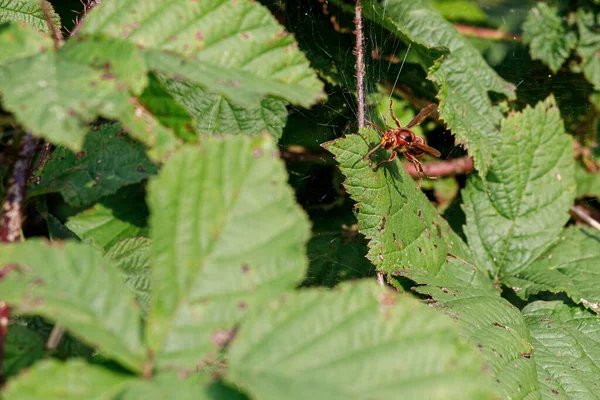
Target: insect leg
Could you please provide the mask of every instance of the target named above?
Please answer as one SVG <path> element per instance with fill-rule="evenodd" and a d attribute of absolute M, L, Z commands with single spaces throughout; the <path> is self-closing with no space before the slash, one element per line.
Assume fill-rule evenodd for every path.
<path fill-rule="evenodd" d="M 399 129 L 402 129 L 402 127 L 399 121 L 394 112 L 392 107 L 393 103 L 393 101 L 390 97 L 389 107 L 390 105 L 390 111 L 391 115 Z"/>
<path fill-rule="evenodd" d="M 378 163 L 374 170 L 376 171 L 382 164 L 389 163 L 393 161 L 395 159 L 396 155 L 396 151 L 393 151 L 389 159 L 382 161 Z"/>

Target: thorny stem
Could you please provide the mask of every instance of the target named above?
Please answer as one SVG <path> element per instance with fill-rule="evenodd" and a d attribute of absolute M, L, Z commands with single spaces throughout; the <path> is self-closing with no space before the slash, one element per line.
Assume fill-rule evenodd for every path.
<path fill-rule="evenodd" d="M 87 0 L 87 3 L 84 3 L 83 0 L 80 0 L 84 7 L 80 17 L 76 18 L 75 25 L 71 33 L 70 32 L 70 37 L 71 37 L 77 34 L 81 28 L 82 25 L 86 15 L 93 8 L 101 3 L 101 0 Z"/>
<path fill-rule="evenodd" d="M 355 51 L 356 57 L 357 98 L 358 104 L 358 127 L 362 129 L 365 125 L 365 107 L 364 86 L 364 82 L 363 80 L 365 71 L 364 70 L 363 43 L 362 11 L 361 0 L 356 0 L 355 14 L 356 38 L 356 47 Z"/>
<path fill-rule="evenodd" d="M 43 13 L 46 23 L 52 35 L 55 51 L 61 48 L 63 44 L 63 36 L 60 28 L 55 25 L 52 19 L 51 10 L 51 5 L 45 0 L 41 0 L 41 9 Z"/>
<path fill-rule="evenodd" d="M 0 221 L 0 242 L 5 243 L 16 242 L 20 237 L 23 205 L 30 164 L 37 145 L 37 140 L 30 133 L 26 133 L 22 138 L 18 154 L 18 158 L 14 165 L 12 175 L 9 181 L 5 197 L 2 206 L 2 217 Z M 4 381 L 3 368 L 4 348 L 5 340 L 8 328 L 9 308 L 5 302 L 0 299 L 0 384 Z M 11 269 L 10 266 L 0 267 L 0 280 Z"/>
<path fill-rule="evenodd" d="M 466 36 L 496 40 L 520 41 L 523 39 L 520 35 L 508 33 L 497 30 L 486 28 L 477 27 L 455 24 L 454 26 L 457 31 L 463 35 Z"/>

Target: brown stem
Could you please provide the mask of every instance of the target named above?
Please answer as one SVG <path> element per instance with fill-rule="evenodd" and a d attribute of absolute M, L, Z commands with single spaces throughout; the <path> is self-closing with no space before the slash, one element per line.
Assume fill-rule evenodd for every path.
<path fill-rule="evenodd" d="M 423 170 L 425 175 L 433 177 L 440 177 L 467 174 L 473 171 L 473 161 L 469 156 L 443 161 L 438 161 L 434 162 L 422 163 Z M 402 163 L 405 169 L 411 177 L 418 178 L 419 174 L 415 167 L 412 163 Z"/>
<path fill-rule="evenodd" d="M 61 31 L 59 27 L 57 27 L 52 19 L 52 7 L 47 0 L 41 0 L 41 9 L 43 13 L 46 23 L 51 33 L 53 40 L 54 44 L 54 48 L 57 50 L 61 48 L 63 44 L 63 36 Z"/>
<path fill-rule="evenodd" d="M 600 223 L 590 215 L 592 214 L 585 208 L 579 205 L 571 206 L 570 211 L 575 218 L 600 231 Z"/>
<path fill-rule="evenodd" d="M 358 127 L 362 129 L 365 125 L 365 109 L 364 84 L 363 80 L 364 74 L 363 36 L 362 17 L 362 7 L 361 0 L 356 0 L 355 13 L 355 23 L 356 29 L 355 33 L 356 37 L 356 47 L 355 51 L 356 57 L 357 98 L 358 104 Z"/>
<path fill-rule="evenodd" d="M 0 221 L 0 242 L 5 243 L 15 242 L 20 238 L 22 215 L 23 204 L 25 197 L 26 186 L 30 164 L 37 145 L 37 140 L 31 134 L 27 133 L 22 138 L 18 154 L 18 158 L 13 167 L 13 172 L 11 177 L 8 182 L 8 186 L 4 200 L 2 204 L 2 217 Z M 0 384 L 4 381 L 3 368 L 4 348 L 5 340 L 8 328 L 9 312 L 8 304 L 0 299 Z M 9 265 L 0 268 L 0 280 L 14 267 Z"/>
<path fill-rule="evenodd" d="M 520 41 L 523 39 L 520 35 L 508 33 L 493 29 L 470 26 L 455 24 L 454 26 L 457 31 L 463 35 L 466 36 L 496 40 Z"/>

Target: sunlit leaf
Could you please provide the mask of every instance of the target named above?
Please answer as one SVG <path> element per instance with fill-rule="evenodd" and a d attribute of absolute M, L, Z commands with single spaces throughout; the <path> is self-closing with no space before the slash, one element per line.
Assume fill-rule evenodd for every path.
<path fill-rule="evenodd" d="M 208 138 L 202 142 L 202 147 L 187 147 L 176 153 L 164 166 L 158 178 L 152 180 L 149 191 L 149 205 L 151 210 L 152 266 L 152 298 L 148 329 L 148 341 L 159 367 L 196 370 L 212 360 L 221 348 L 233 334 L 233 330 L 250 310 L 254 310 L 264 301 L 297 285 L 306 272 L 305 244 L 309 235 L 306 217 L 295 203 L 293 193 L 287 185 L 287 174 L 277 155 L 277 147 L 268 135 L 250 139 L 246 137 Z"/>
<path fill-rule="evenodd" d="M 45 33 L 50 33 L 50 31 L 40 5 L 42 1 L 14 0 L 0 0 L 0 23 L 7 22 L 24 22 Z M 58 27 L 61 27 L 60 16 L 54 11 L 50 2 L 46 2 L 51 15 L 53 24 Z"/>

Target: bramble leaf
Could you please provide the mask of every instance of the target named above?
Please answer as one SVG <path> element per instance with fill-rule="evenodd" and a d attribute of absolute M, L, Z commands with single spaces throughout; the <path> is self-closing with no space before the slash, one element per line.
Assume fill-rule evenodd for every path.
<path fill-rule="evenodd" d="M 535 7 L 530 10 L 523 26 L 523 38 L 525 43 L 529 44 L 532 59 L 542 60 L 555 74 L 558 71 L 564 62 L 569 56 L 571 51 L 575 46 L 577 42 L 577 37 L 573 31 L 568 31 L 560 16 L 556 7 L 551 7 L 544 3 L 538 3 Z"/>
<path fill-rule="evenodd" d="M 286 294 L 278 301 L 267 304 L 243 324 L 229 352 L 229 373 L 225 379 L 248 391 L 253 397 L 267 400 L 285 398 L 290 399 L 441 398 L 487 399 L 492 397 L 490 380 L 482 371 L 482 361 L 475 351 L 460 340 L 457 327 L 450 319 L 437 314 L 415 300 L 378 286 L 373 282 L 363 282 L 353 284 L 343 283 L 333 291 L 313 289 Z"/>
<path fill-rule="evenodd" d="M 37 361 L 45 357 L 45 344 L 41 336 L 31 330 L 27 327 L 18 323 L 14 323 L 9 326 L 4 345 L 3 370 L 3 374 L 8 377 L 16 374 L 21 370 L 28 367 Z"/>
<path fill-rule="evenodd" d="M 50 33 L 50 32 L 40 5 L 42 1 L 36 1 L 33 5 L 31 1 L 23 0 L 0 0 L 0 24 L 6 22 L 24 22 L 34 27 L 40 31 L 46 33 Z M 46 1 L 53 22 L 55 26 L 60 27 L 61 23 L 59 15 L 54 10 L 50 2 Z"/>
<path fill-rule="evenodd" d="M 476 169 L 485 176 L 494 156 L 500 136 L 497 126 L 503 115 L 493 106 L 489 97 L 489 92 L 495 92 L 503 95 L 510 99 L 515 99 L 514 86 L 501 78 L 487 63 L 476 49 L 434 8 L 419 0 L 386 0 L 379 6 L 372 0 L 363 5 L 365 16 L 389 29 L 406 42 L 412 44 L 424 67 L 429 69 L 428 78 L 440 86 L 438 97 L 439 101 L 440 117 L 460 142 L 464 142 L 474 160 Z M 439 57 L 441 51 L 448 51 L 443 56 Z"/>
<path fill-rule="evenodd" d="M 535 393 L 538 389 L 533 361 L 520 355 L 531 351 L 528 339 L 528 333 L 519 310 L 503 299 L 483 270 L 477 267 L 468 248 L 437 214 L 433 206 L 420 191 L 415 191 L 415 184 L 398 162 L 387 164 L 376 171 L 362 159 L 369 149 L 378 143 L 378 135 L 371 130 L 362 130 L 363 137 L 353 135 L 325 144 L 326 148 L 333 153 L 347 179 L 344 184 L 352 199 L 357 202 L 358 229 L 369 239 L 369 258 L 379 270 L 388 274 L 388 281 L 396 286 L 401 286 L 394 276 L 410 279 L 421 285 L 414 290 L 431 296 L 442 309 L 458 322 L 473 345 L 480 347 L 499 385 L 499 389 L 507 398 L 524 393 Z M 388 152 L 379 151 L 372 156 L 373 164 L 388 157 Z"/>
<path fill-rule="evenodd" d="M 54 150 L 52 157 L 45 165 L 38 181 L 30 185 L 28 192 L 29 196 L 34 196 L 42 194 L 56 192 L 60 193 L 67 202 L 75 207 L 91 204 L 115 192 L 124 186 L 139 182 L 144 179 L 157 173 L 157 168 L 148 157 L 143 146 L 127 137 L 119 124 L 108 124 L 93 130 L 86 136 L 82 151 L 76 154 L 67 149 L 60 147 Z"/>
<path fill-rule="evenodd" d="M 103 258 L 98 251 L 89 246 L 70 241 L 60 245 L 51 245 L 39 240 L 31 239 L 25 242 L 14 244 L 4 244 L 0 249 L 0 265 L 17 264 L 14 268 L 8 268 L 8 272 L 0 282 L 1 298 L 21 313 L 39 315 L 52 319 L 87 343 L 97 346 L 103 353 L 135 371 L 141 371 L 145 356 L 145 351 L 142 345 L 139 308 L 113 265 Z"/>
<path fill-rule="evenodd" d="M 515 292 L 523 299 L 542 291 L 549 291 L 555 293 L 564 292 L 575 302 L 600 313 L 600 294 L 598 290 L 600 286 L 600 236 L 597 231 L 586 228 L 569 227 L 561 233 L 558 242 L 546 250 L 540 257 L 517 274 L 506 279 L 505 284 L 512 287 Z"/>
<path fill-rule="evenodd" d="M 92 207 L 68 218 L 66 226 L 84 241 L 106 251 L 123 239 L 141 236 L 148 236 L 147 220 L 148 216 L 148 210 L 145 204 L 145 193 L 141 185 L 132 185 L 121 189 L 115 194 L 107 197 Z"/>
<path fill-rule="evenodd" d="M 200 373 L 195 373 L 190 376 L 181 376 L 174 372 L 165 372 L 157 375 L 151 380 L 138 380 L 126 391 L 122 395 L 118 400 L 137 400 L 141 399 L 150 400 L 176 399 L 179 400 L 244 400 L 249 398 L 234 389 L 224 385 L 223 383 L 212 381 L 206 374 Z"/>
<path fill-rule="evenodd" d="M 198 2 L 187 1 L 146 0 L 142 2 L 130 1 L 106 2 L 95 8 L 89 13 L 81 34 L 105 36 L 126 41 L 139 47 L 149 68 L 162 71 L 176 79 L 184 78 L 216 94 L 223 95 L 240 104 L 255 105 L 266 95 L 277 96 L 299 105 L 307 107 L 324 98 L 323 86 L 309 67 L 307 60 L 297 48 L 293 37 L 286 33 L 267 9 L 258 3 L 242 0 L 232 3 L 228 0 L 214 0 Z M 123 18 L 112 18 L 118 14 Z"/>
<path fill-rule="evenodd" d="M 600 319 L 595 315 L 579 308 L 566 305 L 562 302 L 557 301 L 547 302 L 537 301 L 526 306 L 523 311 L 529 329 L 531 333 L 536 365 L 543 398 L 563 399 L 586 398 L 592 399 L 597 397 L 600 392 L 600 382 L 598 378 L 600 371 L 600 349 L 598 345 L 600 338 Z"/>
<path fill-rule="evenodd" d="M 48 400 L 111 399 L 135 380 L 130 376 L 113 372 L 106 368 L 89 364 L 82 360 L 70 360 L 65 363 L 51 359 L 38 362 L 25 373 L 9 381 L 3 393 L 3 400 L 31 400 L 43 398 Z"/>
<path fill-rule="evenodd" d="M 587 12 L 581 7 L 577 13 L 577 21 L 579 33 L 579 41 L 577 45 L 577 52 L 582 57 L 583 63 L 583 73 L 587 80 L 593 85 L 596 90 L 600 90 L 600 33 L 597 31 L 600 24 L 600 14 L 591 12 Z"/>
<path fill-rule="evenodd" d="M 287 176 L 283 164 L 278 158 L 277 146 L 270 137 L 263 135 L 251 139 L 243 136 L 221 139 L 210 137 L 203 141 L 201 147 L 187 147 L 178 152 L 166 163 L 158 177 L 152 180 L 149 189 L 149 204 L 151 212 L 152 264 L 152 305 L 148 320 L 148 340 L 158 367 L 196 370 L 212 359 L 233 335 L 233 330 L 248 312 L 266 300 L 297 285 L 306 272 L 305 244 L 309 234 L 307 219 L 295 202 L 293 193 L 287 185 Z"/>
<path fill-rule="evenodd" d="M 125 128 L 136 138 L 147 144 L 152 150 L 151 155 L 156 158 L 161 158 L 171 151 L 175 144 L 173 135 L 152 118 L 129 92 L 128 87 L 112 73 L 83 64 L 72 53 L 68 47 L 55 51 L 49 38 L 31 28 L 12 24 L 7 26 L 0 27 L 0 46 L 6 46 L 10 49 L 23 43 L 27 46 L 16 51 L 0 56 L 0 89 L 3 95 L 2 100 L 5 108 L 15 114 L 23 126 L 37 136 L 42 136 L 57 145 L 64 145 L 75 151 L 79 151 L 83 143 L 88 124 L 94 121 L 98 116 L 120 120 Z"/>
<path fill-rule="evenodd" d="M 137 301 L 141 306 L 143 311 L 147 313 L 150 301 L 150 251 L 151 241 L 146 238 L 139 237 L 135 238 L 129 238 L 116 243 L 104 256 L 113 262 L 119 269 L 123 279 L 127 285 L 135 294 Z"/>
<path fill-rule="evenodd" d="M 568 211 L 575 198 L 574 159 L 571 137 L 565 133 L 559 111 L 552 96 L 532 108 L 528 107 L 521 113 L 514 113 L 503 121 L 501 130 L 504 139 L 498 147 L 499 153 L 484 180 L 476 176 L 471 176 L 466 187 L 462 192 L 467 223 L 465 227 L 465 233 L 479 265 L 486 268 L 490 275 L 500 280 L 521 272 L 554 242 L 569 217 Z"/>

